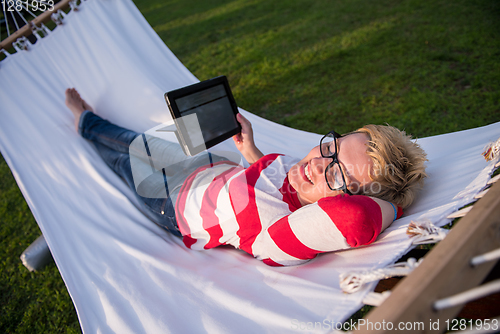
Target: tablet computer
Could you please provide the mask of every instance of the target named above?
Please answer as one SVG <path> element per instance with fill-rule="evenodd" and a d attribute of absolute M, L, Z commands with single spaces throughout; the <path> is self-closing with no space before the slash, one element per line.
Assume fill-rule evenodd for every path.
<path fill-rule="evenodd" d="M 186 155 L 193 156 L 241 132 L 241 127 L 236 118 L 238 109 L 229 86 L 228 80 L 225 76 L 221 76 L 178 89 L 165 93 L 165 98 L 176 127 L 175 132 L 180 144 Z"/>

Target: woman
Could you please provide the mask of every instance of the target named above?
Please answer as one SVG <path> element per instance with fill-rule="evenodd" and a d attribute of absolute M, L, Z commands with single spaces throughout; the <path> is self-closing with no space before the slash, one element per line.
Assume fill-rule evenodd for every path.
<path fill-rule="evenodd" d="M 206 155 L 191 159 L 185 158 L 174 169 L 157 168 L 156 176 L 135 185 L 131 162 L 134 143 L 142 142 L 144 135 L 116 126 L 94 114 L 92 109 L 79 95 L 75 89 L 67 89 L 66 104 L 75 116 L 75 125 L 78 132 L 93 143 L 106 163 L 134 189 L 141 202 L 144 213 L 153 221 L 175 235 L 182 237 L 186 247 L 199 250 L 225 245 L 232 245 L 273 266 L 294 265 L 304 263 L 319 254 L 369 244 L 402 213 L 402 209 L 412 203 L 419 186 L 425 177 L 425 152 L 404 133 L 392 127 L 370 125 L 343 136 L 331 131 L 301 160 L 278 154 L 265 155 L 254 145 L 251 123 L 238 113 L 237 118 L 242 127 L 241 133 L 233 137 L 236 146 L 251 167 L 245 168 L 219 156 Z M 166 159 L 179 156 L 180 146 L 165 142 Z M 167 189 L 163 196 L 158 196 L 158 191 L 150 191 L 155 188 Z"/>

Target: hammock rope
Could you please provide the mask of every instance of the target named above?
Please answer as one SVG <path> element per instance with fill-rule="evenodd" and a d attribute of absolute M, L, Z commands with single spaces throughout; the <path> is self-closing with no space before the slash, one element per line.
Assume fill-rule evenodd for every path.
<path fill-rule="evenodd" d="M 57 11 L 51 14 L 51 20 L 57 24 L 58 26 L 62 25 L 64 20 L 66 16 L 66 12 L 65 14 L 62 10 L 57 10 Z"/>
<path fill-rule="evenodd" d="M 370 292 L 363 300 L 364 305 L 376 306 L 374 307 L 379 306 L 391 295 L 391 291 L 387 290 L 380 293 L 374 292 Z"/>
<path fill-rule="evenodd" d="M 417 267 L 423 262 L 423 258 L 417 260 L 413 258 L 409 258 L 406 262 L 401 262 L 382 268 L 370 271 L 356 272 L 349 272 L 340 274 L 340 288 L 346 293 L 354 293 L 360 290 L 365 284 L 383 279 L 399 276 L 407 276 Z"/>
<path fill-rule="evenodd" d="M 44 23 L 41 23 L 40 27 L 37 26 L 33 24 L 32 27 L 33 34 L 34 34 L 37 39 L 38 40 L 42 40 L 40 39 L 44 38 L 49 35 L 51 31 L 46 26 Z"/>
<path fill-rule="evenodd" d="M 24 36 L 23 36 L 19 38 L 13 43 L 14 50 L 15 49 L 17 52 L 29 50 L 30 46 L 32 45 L 30 41 Z"/>
<path fill-rule="evenodd" d="M 500 279 L 498 279 L 479 286 L 465 291 L 446 298 L 440 299 L 435 302 L 433 306 L 436 311 L 438 311 L 453 307 L 462 305 L 469 302 L 489 295 L 500 291 Z"/>
<path fill-rule="evenodd" d="M 3 39 L 0 38 L 0 49 L 7 57 L 8 53 L 7 50 L 12 46 L 18 52 L 21 50 L 26 50 L 25 46 L 28 45 L 22 37 L 27 37 L 34 34 L 36 38 L 36 27 L 52 19 L 56 24 L 56 26 L 61 25 L 66 14 L 64 11 L 68 9 L 71 11 L 77 11 L 82 2 L 87 1 L 88 0 L 62 0 L 55 4 L 45 1 L 40 1 L 36 2 L 47 6 L 46 10 L 39 15 L 29 10 L 29 5 L 27 6 L 20 1 L 19 4 L 20 8 L 14 7 L 3 6 L 3 10 L 5 21 L 5 25 L 7 32 L 7 38 Z M 21 28 L 16 17 L 17 16 L 25 23 Z M 10 27 L 8 17 L 9 13 L 14 26 Z M 24 10 L 29 17 L 27 19 L 25 16 Z M 14 31 L 10 30 L 15 27 Z M 49 29 L 45 27 L 44 29 Z"/>
<path fill-rule="evenodd" d="M 474 267 L 484 263 L 500 259 L 500 248 L 497 249 L 480 255 L 479 255 L 471 259 L 470 264 Z"/>

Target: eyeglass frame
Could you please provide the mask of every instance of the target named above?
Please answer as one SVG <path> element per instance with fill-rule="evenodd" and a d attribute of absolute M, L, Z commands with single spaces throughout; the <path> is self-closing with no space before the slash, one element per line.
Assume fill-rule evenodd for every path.
<path fill-rule="evenodd" d="M 320 143 L 320 153 L 323 158 L 332 158 L 333 161 L 326 167 L 324 173 L 326 182 L 328 186 L 332 191 L 336 191 L 341 190 L 348 195 L 352 195 L 352 194 L 347 187 L 347 184 L 343 169 L 338 159 L 337 139 L 344 137 L 332 130 L 321 138 Z M 343 186 L 338 188 L 333 188 L 328 180 L 327 175 L 329 171 L 336 163 L 341 173 L 343 182 Z M 333 139 L 335 148 L 335 153 L 328 156 L 323 154 L 323 141 L 328 135 L 332 134 Z"/>

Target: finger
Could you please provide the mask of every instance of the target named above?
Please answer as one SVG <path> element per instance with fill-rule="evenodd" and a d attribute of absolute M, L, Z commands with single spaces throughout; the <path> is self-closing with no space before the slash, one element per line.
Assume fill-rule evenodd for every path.
<path fill-rule="evenodd" d="M 236 144 L 240 144 L 242 140 L 242 138 L 241 134 L 237 134 L 231 137 L 233 138 L 233 139 Z"/>
<path fill-rule="evenodd" d="M 242 128 L 247 128 L 251 127 L 251 123 L 240 113 L 237 114 L 237 119 L 240 124 L 241 124 Z"/>
<path fill-rule="evenodd" d="M 242 120 L 241 125 L 242 130 L 241 131 L 242 139 L 249 138 L 253 137 L 253 131 L 251 123 L 242 116 L 241 115 Z"/>

